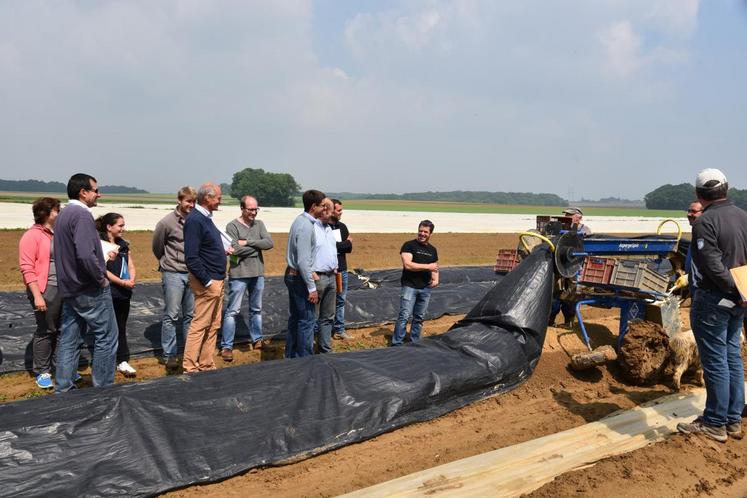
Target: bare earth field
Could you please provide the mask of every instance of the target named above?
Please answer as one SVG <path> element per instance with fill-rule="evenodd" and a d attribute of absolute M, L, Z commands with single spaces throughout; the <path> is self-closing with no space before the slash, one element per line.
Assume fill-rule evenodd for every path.
<path fill-rule="evenodd" d="M 550 327 L 537 370 L 527 383 L 510 393 L 487 399 L 428 422 L 412 425 L 378 437 L 289 465 L 256 469 L 212 485 L 192 486 L 166 494 L 179 497 L 214 496 L 271 496 L 275 497 L 334 496 L 462 458 L 501 448 L 579 426 L 670 393 L 670 387 L 665 383 L 646 386 L 630 386 L 615 364 L 581 373 L 568 370 L 570 354 L 583 350 L 578 330 Z M 530 495 L 540 497 L 592 496 L 672 496 L 747 496 L 747 440 L 728 442 L 722 445 L 694 437 L 674 436 L 664 442 L 600 462 L 591 467 L 563 475 Z M 442 265 L 493 264 L 497 248 L 515 247 L 516 235 L 437 234 L 432 240 L 439 249 Z M 356 247 L 350 266 L 371 269 L 398 266 L 398 248 L 407 237 L 402 234 L 354 234 Z M 5 289 L 20 289 L 16 248 L 20 231 L 0 231 L 0 284 Z M 37 389 L 28 373 L 0 374 L 0 401 L 9 402 L 48 394 Z M 619 321 L 614 311 L 590 309 L 586 314 L 593 346 L 614 343 Z M 392 325 L 352 330 L 353 341 L 334 341 L 335 351 L 386 346 Z M 136 231 L 127 235 L 134 248 L 140 278 L 156 279 L 155 262 L 149 254 L 150 233 Z M 231 365 L 216 358 L 219 368 L 276 359 L 281 355 L 282 343 L 275 352 L 262 352 L 239 348 Z M 150 357 L 131 361 L 138 371 L 137 380 L 129 380 L 117 375 L 118 383 L 144 380 L 164 376 L 163 367 Z M 282 272 L 285 236 L 275 233 L 276 249 L 267 254 L 271 274 Z M 444 333 L 460 316 L 451 316 L 426 323 L 424 335 Z M 90 386 L 90 371 L 83 371 L 83 386 Z M 682 311 L 683 325 L 688 326 L 686 309 Z M 686 376 L 684 389 L 693 389 Z"/>
<path fill-rule="evenodd" d="M 493 265 L 499 248 L 517 247 L 517 234 L 460 234 L 435 232 L 430 242 L 438 248 L 440 262 L 443 266 L 470 265 Z M 387 233 L 352 234 L 354 250 L 348 257 L 349 268 L 363 268 L 367 270 L 390 268 L 401 266 L 399 251 L 404 242 L 415 237 L 414 231 L 413 234 Z M 23 284 L 18 265 L 18 243 L 24 230 L 0 230 L 0 290 L 23 290 Z M 160 275 L 157 270 L 158 264 L 151 250 L 152 231 L 135 231 L 125 233 L 125 237 L 130 243 L 137 270 L 138 281 L 160 281 Z M 267 275 L 281 275 L 286 268 L 285 255 L 287 243 L 287 233 L 271 233 L 275 245 L 273 249 L 264 253 Z"/>

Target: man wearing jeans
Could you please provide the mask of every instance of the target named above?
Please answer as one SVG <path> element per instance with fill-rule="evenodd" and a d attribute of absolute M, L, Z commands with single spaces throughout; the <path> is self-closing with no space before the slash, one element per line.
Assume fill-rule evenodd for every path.
<path fill-rule="evenodd" d="M 333 337 L 337 339 L 346 340 L 349 338 L 345 330 L 344 313 L 348 287 L 348 279 L 346 255 L 352 252 L 353 246 L 353 242 L 346 225 L 341 220 L 343 209 L 342 202 L 337 199 L 332 199 L 334 207 L 329 226 L 332 230 L 336 241 L 338 268 L 338 277 L 342 283 L 340 291 L 336 295 L 336 308 L 333 329 Z"/>
<path fill-rule="evenodd" d="M 118 342 L 118 332 L 101 243 L 90 208 L 95 206 L 99 196 L 96 179 L 89 175 L 79 173 L 72 176 L 67 185 L 67 191 L 70 202 L 60 213 L 56 221 L 54 237 L 55 259 L 59 292 L 63 299 L 61 328 L 57 352 L 56 381 L 55 391 L 60 394 L 73 388 L 79 360 L 79 355 L 86 331 L 94 335 L 94 347 L 92 365 L 92 380 L 95 388 L 114 384 L 115 358 Z"/>
<path fill-rule="evenodd" d="M 195 206 L 196 192 L 192 187 L 184 186 L 178 192 L 178 203 L 175 209 L 158 222 L 153 234 L 152 245 L 152 252 L 158 261 L 161 274 L 164 299 L 164 313 L 161 330 L 161 340 L 163 352 L 163 359 L 168 371 L 178 368 L 176 325 L 181 310 L 183 318 L 182 325 L 182 334 L 189 329 L 193 314 L 194 298 L 188 282 L 188 272 L 185 260 L 184 249 L 184 235 L 183 230 L 185 219 Z"/>
<path fill-rule="evenodd" d="M 224 315 L 221 333 L 221 355 L 224 361 L 231 362 L 233 358 L 233 347 L 236 325 L 235 317 L 239 315 L 243 296 L 248 290 L 249 298 L 249 316 L 248 325 L 253 348 L 260 350 L 263 346 L 262 323 L 262 297 L 264 286 L 264 272 L 263 251 L 273 249 L 274 243 L 263 222 L 256 218 L 259 208 L 256 198 L 247 195 L 241 198 L 241 216 L 227 224 L 226 233 L 231 237 L 234 253 L 230 259 L 228 304 Z"/>
<path fill-rule="evenodd" d="M 400 252 L 403 265 L 403 270 L 401 280 L 401 297 L 399 315 L 394 330 L 392 341 L 392 346 L 401 346 L 404 340 L 407 322 L 412 318 L 411 322 L 410 335 L 412 342 L 419 342 L 422 325 L 427 309 L 432 289 L 438 285 L 439 281 L 437 249 L 429 243 L 435 225 L 427 219 L 419 223 L 417 238 L 404 243 Z"/>
<path fill-rule="evenodd" d="M 698 433 L 720 442 L 726 442 L 729 436 L 739 440 L 743 437 L 741 417 L 745 404 L 744 375 L 740 338 L 746 303 L 737 288 L 729 270 L 747 264 L 747 214 L 727 199 L 728 183 L 723 173 L 716 169 L 705 169 L 698 174 L 696 181 L 696 194 L 703 208 L 701 216 L 693 223 L 692 246 L 692 272 L 694 293 L 691 310 L 691 324 L 702 363 L 707 396 L 703 414 L 692 422 L 678 424 L 676 429 L 685 434 Z"/>
<path fill-rule="evenodd" d="M 312 270 L 316 240 L 314 229 L 314 224 L 324 210 L 323 203 L 325 194 L 317 190 L 307 190 L 302 196 L 304 211 L 294 221 L 289 231 L 286 258 L 287 265 L 284 280 L 289 296 L 289 314 L 285 350 L 285 358 L 305 357 L 313 355 L 313 335 L 316 319 L 315 306 L 319 300 L 318 294 Z"/>
<path fill-rule="evenodd" d="M 334 207 L 331 199 L 325 198 L 322 202 L 324 208 L 314 226 L 315 234 L 314 260 L 312 268 L 319 300 L 317 307 L 317 325 L 315 329 L 317 333 L 317 352 L 321 354 L 332 352 L 332 330 L 335 318 L 336 304 L 336 277 L 338 264 L 336 242 L 329 224 Z"/>

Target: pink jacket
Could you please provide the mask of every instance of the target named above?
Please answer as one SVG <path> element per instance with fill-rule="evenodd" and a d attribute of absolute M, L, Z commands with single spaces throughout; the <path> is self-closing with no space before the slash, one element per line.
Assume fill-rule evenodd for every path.
<path fill-rule="evenodd" d="M 24 233 L 19 242 L 19 266 L 23 276 L 24 283 L 27 285 L 36 281 L 41 293 L 46 290 L 49 273 L 51 245 L 53 236 L 52 232 L 40 224 L 34 224 L 31 228 Z"/>

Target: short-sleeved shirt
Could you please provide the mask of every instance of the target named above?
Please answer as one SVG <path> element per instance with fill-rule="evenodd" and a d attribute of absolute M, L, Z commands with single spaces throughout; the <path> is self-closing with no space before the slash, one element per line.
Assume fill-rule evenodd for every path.
<path fill-rule="evenodd" d="M 118 239 L 116 243 L 119 247 L 119 251 L 116 257 L 106 263 L 107 270 L 121 278 L 125 279 L 129 279 L 129 271 L 128 266 L 130 248 L 128 243 L 122 239 Z M 111 293 L 113 299 L 130 299 L 132 295 L 132 289 L 124 287 L 111 283 Z"/>
<path fill-rule="evenodd" d="M 409 253 L 413 255 L 412 262 L 420 264 L 428 264 L 438 262 L 438 256 L 436 248 L 432 245 L 428 243 L 424 245 L 419 243 L 416 238 L 404 243 L 401 248 L 400 253 Z M 428 286 L 431 281 L 431 271 L 412 271 L 403 269 L 401 280 L 401 285 L 418 289 L 422 289 Z"/>

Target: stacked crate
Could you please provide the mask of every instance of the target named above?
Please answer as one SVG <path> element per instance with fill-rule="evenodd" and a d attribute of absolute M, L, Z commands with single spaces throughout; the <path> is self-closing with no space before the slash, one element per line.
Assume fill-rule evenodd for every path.
<path fill-rule="evenodd" d="M 595 284 L 609 284 L 615 267 L 615 259 L 611 258 L 593 257 L 587 257 L 584 263 L 581 276 L 579 280 L 580 283 Z"/>
<path fill-rule="evenodd" d="M 519 264 L 519 257 L 517 249 L 500 249 L 497 258 L 494 270 L 497 273 L 508 273 Z"/>
<path fill-rule="evenodd" d="M 615 267 L 610 280 L 611 284 L 619 286 L 651 291 L 665 293 L 668 285 L 668 278 L 648 268 L 646 262 L 637 262 L 633 260 L 619 260 L 615 262 Z"/>

